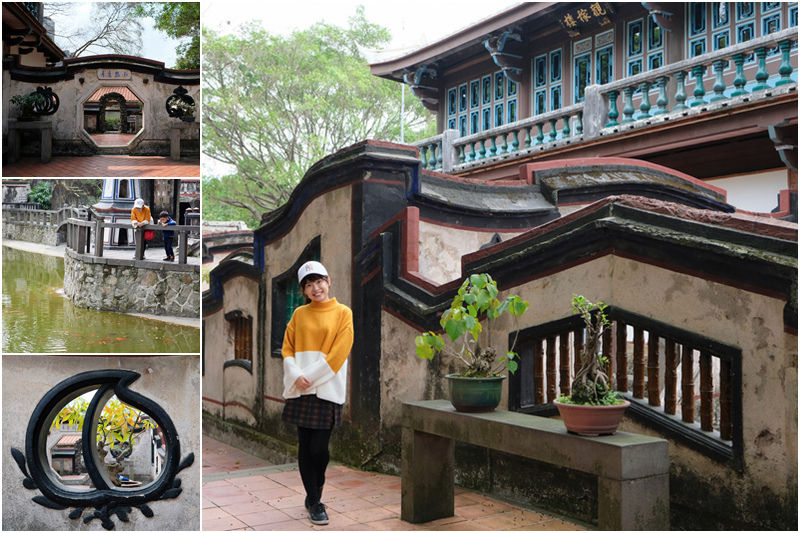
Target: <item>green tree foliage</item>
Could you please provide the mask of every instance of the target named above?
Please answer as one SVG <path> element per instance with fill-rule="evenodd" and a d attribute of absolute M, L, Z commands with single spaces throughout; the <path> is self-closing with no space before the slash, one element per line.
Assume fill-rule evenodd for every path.
<path fill-rule="evenodd" d="M 28 202 L 37 203 L 41 204 L 43 210 L 49 210 L 51 205 L 52 191 L 51 184 L 48 182 L 38 182 L 28 193 Z"/>
<path fill-rule="evenodd" d="M 137 13 L 141 16 L 147 16 L 155 19 L 155 28 L 166 33 L 169 37 L 177 39 L 189 38 L 189 42 L 180 44 L 176 49 L 178 57 L 175 69 L 200 69 L 200 2 L 174 2 L 164 3 L 148 2 L 139 4 Z"/>
<path fill-rule="evenodd" d="M 204 179 L 204 193 L 214 186 L 219 194 L 212 197 L 204 194 L 205 206 L 218 202 L 250 212 L 248 224 L 287 201 L 291 191 L 311 165 L 325 156 L 364 139 L 400 141 L 401 85 L 372 76 L 360 49 L 378 49 L 390 42 L 388 30 L 367 21 L 362 6 L 350 20 L 348 29 L 322 23 L 286 36 L 269 34 L 257 23 L 246 24 L 238 35 L 221 35 L 203 28 L 203 90 L 204 154 L 236 170 L 216 181 L 214 177 Z M 432 136 L 435 127 L 431 115 L 416 99 L 406 94 L 406 132 Z M 233 220 L 246 218 L 239 214 Z"/>

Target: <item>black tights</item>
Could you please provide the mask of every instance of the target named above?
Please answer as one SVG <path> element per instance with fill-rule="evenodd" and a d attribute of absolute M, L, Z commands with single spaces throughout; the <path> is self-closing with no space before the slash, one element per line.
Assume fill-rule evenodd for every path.
<path fill-rule="evenodd" d="M 325 472 L 330 459 L 329 448 L 329 442 L 331 434 L 331 429 L 311 429 L 298 426 L 298 439 L 299 443 L 298 454 L 299 469 L 304 487 L 308 497 L 309 504 L 320 502 L 321 491 L 325 481 Z"/>

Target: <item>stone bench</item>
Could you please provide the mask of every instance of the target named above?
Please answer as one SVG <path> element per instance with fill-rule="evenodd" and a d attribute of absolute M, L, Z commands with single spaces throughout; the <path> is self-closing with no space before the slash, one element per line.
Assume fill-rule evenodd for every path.
<path fill-rule="evenodd" d="M 196 129 L 199 130 L 200 126 L 199 122 L 191 121 L 170 121 L 170 157 L 172 161 L 180 161 L 182 131 L 184 130 L 188 131 Z"/>
<path fill-rule="evenodd" d="M 401 518 L 414 524 L 454 516 L 454 441 L 459 441 L 529 458 L 550 464 L 596 475 L 598 479 L 598 526 L 604 530 L 669 530 L 669 453 L 667 440 L 623 432 L 601 437 L 583 437 L 568 433 L 561 421 L 519 413 L 498 410 L 488 413 L 472 414 L 456 412 L 447 399 L 404 403 L 402 407 L 402 485 Z"/>
<path fill-rule="evenodd" d="M 52 157 L 52 132 L 53 126 L 52 122 L 48 120 L 32 121 L 20 121 L 13 119 L 9 119 L 8 126 L 9 162 L 12 163 L 19 161 L 21 154 L 21 135 L 23 130 L 36 131 L 40 133 L 41 140 L 40 159 L 40 163 L 49 163 Z"/>

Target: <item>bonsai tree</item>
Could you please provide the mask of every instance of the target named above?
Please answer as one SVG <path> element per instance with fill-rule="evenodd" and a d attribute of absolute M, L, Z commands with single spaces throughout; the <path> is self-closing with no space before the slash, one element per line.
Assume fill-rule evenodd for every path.
<path fill-rule="evenodd" d="M 584 405 L 614 405 L 624 403 L 611 388 L 609 378 L 604 369 L 609 360 L 599 351 L 603 328 L 610 327 L 611 322 L 605 313 L 606 305 L 601 302 L 592 303 L 583 296 L 574 295 L 571 302 L 573 313 L 581 316 L 586 326 L 586 339 L 581 355 L 581 367 L 576 373 L 571 385 L 571 395 L 559 398 L 560 402 L 564 403 Z"/>
<path fill-rule="evenodd" d="M 45 98 L 42 94 L 36 93 L 25 95 L 15 95 L 11 97 L 10 102 L 16 105 L 20 108 L 20 119 L 29 120 L 36 118 L 36 108 L 39 107 L 44 106 L 45 102 Z"/>
<path fill-rule="evenodd" d="M 148 429 L 154 429 L 158 427 L 153 420 L 143 412 L 124 403 L 113 397 L 104 407 L 98 422 L 96 447 L 99 457 L 103 458 L 110 452 L 114 462 L 105 463 L 106 470 L 112 482 L 117 486 L 122 486 L 118 475 L 124 468 L 123 461 L 131 455 L 136 442 L 136 435 Z M 62 409 L 52 422 L 51 429 L 58 429 L 65 423 L 71 430 L 82 431 L 84 420 L 89 403 L 84 397 L 78 397 Z"/>
<path fill-rule="evenodd" d="M 188 117 L 192 117 L 197 107 L 195 103 L 186 101 L 185 100 L 181 100 L 176 103 L 177 107 L 183 111 L 183 116 Z"/>
<path fill-rule="evenodd" d="M 448 353 L 464 364 L 466 368 L 462 373 L 461 377 L 498 377 L 504 366 L 513 374 L 518 366 L 514 349 L 517 338 L 516 334 L 510 350 L 497 360 L 497 350 L 492 347 L 491 330 L 491 323 L 508 310 L 517 323 L 519 317 L 528 309 L 529 303 L 518 296 L 509 296 L 504 302 L 498 298 L 499 293 L 496 282 L 487 274 L 473 274 L 462 283 L 449 309 L 443 313 L 440 323 L 451 343 L 447 346 L 441 334 L 430 331 L 416 338 L 416 353 L 420 358 L 429 359 L 442 352 Z M 484 313 L 487 319 L 485 332 L 479 319 Z M 480 341 L 485 337 L 485 345 Z"/>

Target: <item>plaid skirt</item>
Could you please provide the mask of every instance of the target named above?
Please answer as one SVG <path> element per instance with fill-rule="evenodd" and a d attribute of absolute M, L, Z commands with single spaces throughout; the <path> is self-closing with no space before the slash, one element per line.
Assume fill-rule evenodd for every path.
<path fill-rule="evenodd" d="M 302 427 L 312 429 L 329 429 L 341 426 L 342 422 L 342 415 L 343 407 L 339 404 L 318 398 L 316 395 L 303 395 L 298 398 L 288 399 L 286 400 L 282 415 L 282 420 L 296 425 Z"/>

